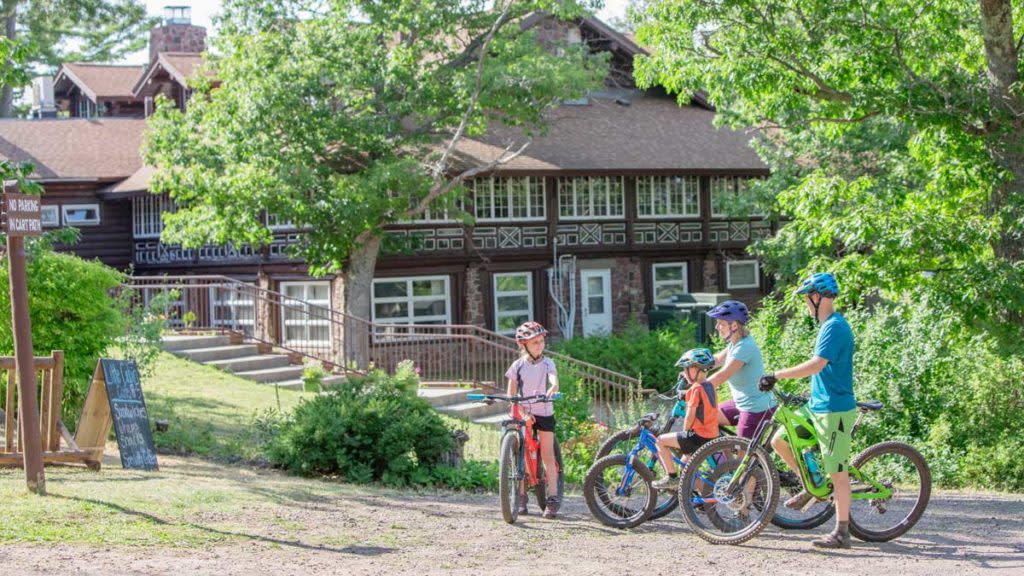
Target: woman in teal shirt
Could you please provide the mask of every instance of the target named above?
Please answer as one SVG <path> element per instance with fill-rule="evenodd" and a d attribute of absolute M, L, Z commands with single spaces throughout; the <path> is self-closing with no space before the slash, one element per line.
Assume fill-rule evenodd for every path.
<path fill-rule="evenodd" d="M 737 426 L 738 435 L 745 438 L 751 438 L 762 420 L 771 417 L 775 409 L 774 397 L 769 393 L 760 391 L 758 384 L 764 373 L 762 354 L 756 342 L 745 326 L 749 320 L 749 311 L 743 303 L 731 299 L 713 308 L 706 314 L 716 320 L 716 331 L 727 343 L 727 347 L 715 355 L 716 365 L 720 370 L 707 379 L 716 387 L 728 381 L 733 398 L 719 405 L 719 424 Z"/>

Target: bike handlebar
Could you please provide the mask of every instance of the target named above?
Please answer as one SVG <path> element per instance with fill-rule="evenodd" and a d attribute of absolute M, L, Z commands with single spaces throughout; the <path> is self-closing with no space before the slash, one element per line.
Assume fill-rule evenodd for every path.
<path fill-rule="evenodd" d="M 508 402 L 514 404 L 524 404 L 531 403 L 548 402 L 561 399 L 563 394 L 557 393 L 548 399 L 547 395 L 519 396 L 514 396 L 495 394 L 486 394 L 472 393 L 467 395 L 467 400 L 480 401 L 499 401 Z"/>
<path fill-rule="evenodd" d="M 809 402 L 809 397 L 797 394 L 790 394 L 777 390 L 773 390 L 776 397 L 783 403 L 789 406 L 801 406 Z"/>

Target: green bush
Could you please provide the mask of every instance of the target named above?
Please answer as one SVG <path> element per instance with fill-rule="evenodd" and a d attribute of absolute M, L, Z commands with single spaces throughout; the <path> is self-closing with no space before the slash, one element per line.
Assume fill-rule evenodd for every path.
<path fill-rule="evenodd" d="M 587 337 L 577 337 L 556 343 L 552 347 L 553 351 L 614 371 L 622 373 L 641 379 L 646 387 L 665 391 L 674 387 L 679 370 L 673 366 L 682 353 L 697 346 L 693 326 L 685 322 L 663 327 L 652 331 L 632 319 L 621 332 L 605 336 Z"/>
<path fill-rule="evenodd" d="M 28 287 L 34 351 L 39 356 L 49 355 L 52 350 L 63 350 L 65 354 L 63 417 L 69 428 L 74 429 L 83 399 L 98 358 L 106 353 L 127 328 L 127 320 L 116 300 L 109 295 L 124 280 L 121 273 L 96 261 L 87 261 L 73 255 L 53 253 L 45 243 L 37 242 L 30 248 L 27 266 Z M 13 355 L 13 338 L 10 306 L 8 261 L 5 257 L 0 265 L 0 355 Z"/>
<path fill-rule="evenodd" d="M 397 486 L 433 483 L 433 471 L 443 454 L 452 448 L 451 431 L 428 402 L 416 396 L 418 381 L 411 362 L 402 362 L 393 376 L 378 370 L 365 377 L 349 377 L 347 385 L 332 392 L 303 401 L 280 427 L 267 452 L 271 462 L 292 472 L 307 475 L 339 475 L 348 481 L 359 483 L 378 481 Z"/>
<path fill-rule="evenodd" d="M 1024 461 L 1018 457 L 1024 445 L 1018 429 L 1024 418 L 1024 385 L 1020 384 L 1024 366 L 1024 354 L 999 347 L 997 340 L 974 336 L 952 323 L 927 301 L 879 303 L 870 308 L 844 312 L 857 339 L 854 363 L 855 393 L 859 400 L 880 399 L 886 408 L 866 417 L 855 438 L 856 450 L 889 438 L 903 440 L 915 445 L 927 458 L 935 480 L 941 486 L 1024 490 Z M 768 299 L 756 315 L 751 327 L 764 352 L 766 371 L 804 362 L 813 353 L 816 328 L 809 318 L 785 318 L 780 305 Z M 784 389 L 808 392 L 809 381 L 784 381 Z"/>

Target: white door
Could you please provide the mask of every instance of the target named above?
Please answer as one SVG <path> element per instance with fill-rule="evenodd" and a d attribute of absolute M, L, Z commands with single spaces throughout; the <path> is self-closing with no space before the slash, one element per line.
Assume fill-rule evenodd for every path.
<path fill-rule="evenodd" d="M 611 271 L 607 269 L 581 271 L 582 293 L 582 308 L 583 314 L 582 321 L 583 335 L 588 336 L 611 333 L 612 329 L 611 296 Z"/>

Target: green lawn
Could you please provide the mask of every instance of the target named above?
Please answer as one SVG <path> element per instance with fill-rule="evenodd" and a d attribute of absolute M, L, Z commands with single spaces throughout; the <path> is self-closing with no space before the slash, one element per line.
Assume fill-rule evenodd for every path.
<path fill-rule="evenodd" d="M 154 438 L 158 449 L 230 460 L 252 460 L 259 456 L 260 432 L 254 421 L 262 414 L 279 409 L 273 385 L 256 384 L 210 367 L 183 360 L 165 353 L 159 357 L 152 375 L 143 381 L 143 390 L 151 420 L 169 420 L 170 426 L 168 432 L 154 432 Z M 310 397 L 308 393 L 282 389 L 279 392 L 281 410 L 288 413 L 303 397 Z"/>

